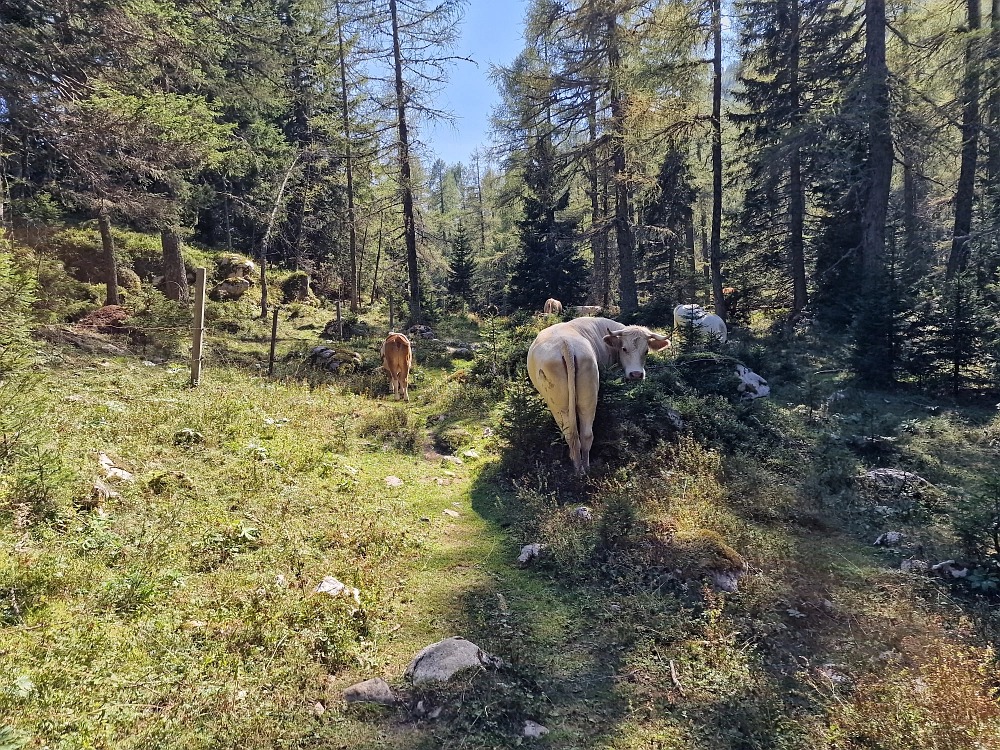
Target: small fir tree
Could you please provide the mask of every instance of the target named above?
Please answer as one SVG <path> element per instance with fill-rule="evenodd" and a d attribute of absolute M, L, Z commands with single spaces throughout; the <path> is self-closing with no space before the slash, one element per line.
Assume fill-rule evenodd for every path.
<path fill-rule="evenodd" d="M 475 269 L 475 261 L 473 257 L 472 245 L 464 224 L 460 223 L 451 242 L 451 256 L 449 260 L 451 270 L 449 274 L 447 287 L 449 295 L 470 305 L 474 304 L 473 280 Z"/>
<path fill-rule="evenodd" d="M 586 295 L 587 281 L 586 265 L 573 241 L 576 223 L 558 216 L 569 204 L 568 180 L 559 163 L 558 153 L 549 136 L 543 136 L 536 141 L 530 152 L 524 178 L 528 193 L 524 201 L 524 217 L 518 224 L 521 252 L 512 273 L 509 285 L 509 299 L 513 306 L 540 309 L 547 298 L 553 297 L 567 303 L 582 299 Z"/>

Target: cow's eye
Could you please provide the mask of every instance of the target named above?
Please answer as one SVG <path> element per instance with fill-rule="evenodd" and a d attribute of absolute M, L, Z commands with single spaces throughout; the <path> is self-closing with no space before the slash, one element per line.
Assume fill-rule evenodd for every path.
<path fill-rule="evenodd" d="M 627 348 L 623 346 L 622 351 L 623 353 L 627 353 Z"/>

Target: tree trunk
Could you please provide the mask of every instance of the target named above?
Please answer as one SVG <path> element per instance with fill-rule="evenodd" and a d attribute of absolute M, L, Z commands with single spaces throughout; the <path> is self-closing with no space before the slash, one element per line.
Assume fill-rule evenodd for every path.
<path fill-rule="evenodd" d="M 349 248 L 351 280 L 350 291 L 350 310 L 357 313 L 358 307 L 360 281 L 358 272 L 356 218 L 354 199 L 353 166 L 351 147 L 351 131 L 349 113 L 343 33 L 339 0 L 335 5 L 338 34 L 341 92 L 342 96 L 342 125 L 345 141 L 345 160 L 347 191 Z"/>
<path fill-rule="evenodd" d="M 116 252 L 113 237 L 111 233 L 110 217 L 103 205 L 98 216 L 99 229 L 101 237 L 104 256 L 104 263 L 106 275 L 106 285 L 107 291 L 105 305 L 120 305 L 120 299 L 118 287 L 118 270 Z"/>
<path fill-rule="evenodd" d="M 986 207 L 989 217 L 989 226 L 992 230 L 993 246 L 988 271 L 991 277 L 995 274 L 1000 257 L 1000 238 L 996 235 L 1000 227 L 1000 0 L 993 0 L 991 10 L 991 20 L 990 51 L 988 57 L 991 61 L 990 80 L 990 92 L 987 104 L 987 116 L 990 127 L 986 169 L 987 194 Z"/>
<path fill-rule="evenodd" d="M 722 61 L 721 0 L 712 0 L 712 33 L 714 44 L 712 94 L 712 155 L 713 189 L 710 259 L 710 267 L 715 313 L 724 320 L 728 317 L 723 292 L 723 283 L 721 267 L 721 233 L 723 186 L 722 136 L 721 125 Z"/>
<path fill-rule="evenodd" d="M 868 109 L 868 155 L 867 172 L 868 190 L 862 214 L 862 259 L 866 284 L 880 284 L 885 270 L 885 228 L 892 169 L 893 147 L 890 125 L 888 70 L 886 62 L 885 32 L 886 26 L 885 0 L 866 0 L 866 40 L 865 44 Z"/>
<path fill-rule="evenodd" d="M 611 15 L 607 21 L 609 74 L 611 79 L 610 94 L 611 126 L 612 130 L 610 144 L 615 185 L 615 235 L 619 259 L 619 284 L 621 313 L 628 314 L 638 309 L 638 302 L 634 256 L 635 246 L 630 223 L 630 211 L 625 139 L 625 102 L 621 91 L 620 70 L 621 64 L 617 16 Z"/>
<path fill-rule="evenodd" d="M 800 149 L 796 144 L 789 160 L 789 232 L 789 263 L 793 286 L 793 313 L 800 312 L 807 304 L 807 280 L 805 264 L 804 241 L 805 194 L 801 174 L 801 156 Z M 799 66 L 800 62 L 800 25 L 801 21 L 798 0 L 791 0 L 790 7 L 792 40 L 789 58 L 789 86 L 794 126 L 800 122 Z"/>
<path fill-rule="evenodd" d="M 979 86 L 980 82 L 977 40 L 974 36 L 966 45 L 966 67 L 963 88 L 964 105 L 963 110 L 961 160 L 960 172 L 955 201 L 955 214 L 952 245 L 947 265 L 946 278 L 951 279 L 966 269 L 969 256 L 974 202 L 976 167 L 978 151 L 979 113 Z M 969 32 L 973 34 L 981 27 L 980 0 L 967 0 Z"/>
<path fill-rule="evenodd" d="M 417 261 L 416 235 L 409 149 L 409 138 L 406 117 L 406 100 L 404 96 L 404 88 L 397 8 L 396 0 L 389 0 L 392 27 L 395 94 L 398 123 L 400 178 L 404 224 L 404 234 L 409 281 L 410 301 L 410 324 L 420 323 L 422 319 L 419 284 L 419 272 Z"/>
<path fill-rule="evenodd" d="M 588 112 L 588 129 L 589 141 L 588 168 L 589 194 L 591 205 L 591 248 L 594 266 L 591 297 L 595 302 L 599 302 L 603 296 L 602 291 L 607 283 L 604 277 L 603 256 L 607 249 L 601 247 L 604 236 L 603 232 L 598 229 L 602 222 L 600 207 L 600 187 L 599 168 L 597 150 L 597 118 L 596 114 L 597 104 L 596 97 L 592 94 L 590 98 Z"/>
<path fill-rule="evenodd" d="M 170 227 L 161 230 L 161 243 L 163 263 L 165 296 L 169 299 L 186 304 L 189 302 L 189 289 L 186 270 L 183 259 L 181 238 L 176 228 Z"/>

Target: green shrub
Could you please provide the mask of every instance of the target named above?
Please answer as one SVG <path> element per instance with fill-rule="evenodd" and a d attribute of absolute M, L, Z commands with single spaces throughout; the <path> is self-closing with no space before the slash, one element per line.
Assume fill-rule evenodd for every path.
<path fill-rule="evenodd" d="M 417 448 L 422 446 L 423 438 L 423 432 L 410 423 L 410 410 L 403 404 L 386 404 L 363 416 L 359 430 L 360 436 L 374 438 L 385 444 L 390 445 L 407 452 L 414 452 Z"/>

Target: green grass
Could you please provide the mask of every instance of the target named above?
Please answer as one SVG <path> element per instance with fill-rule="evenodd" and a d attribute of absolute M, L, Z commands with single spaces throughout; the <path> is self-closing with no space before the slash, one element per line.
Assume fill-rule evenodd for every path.
<path fill-rule="evenodd" d="M 758 404 L 739 418 L 756 429 L 759 442 L 722 453 L 689 439 L 657 448 L 576 483 L 565 461 L 519 457 L 483 428 L 498 430 L 503 411 L 496 390 L 455 375 L 469 364 L 448 359 L 434 343 L 418 344 L 410 405 L 392 403 L 377 365 L 377 337 L 350 342 L 365 360 L 361 371 L 334 377 L 308 368 L 302 356 L 332 312 L 310 309 L 294 320 L 282 318 L 276 378 L 265 378 L 267 324 L 250 320 L 253 300 L 216 311 L 240 321 L 240 332 L 212 331 L 202 385 L 192 389 L 180 350 L 155 367 L 143 363 L 153 352 L 110 359 L 39 341 L 36 365 L 45 399 L 43 423 L 57 457 L 47 504 L 8 503 L 0 509 L 0 724 L 17 729 L 31 746 L 57 748 L 504 748 L 518 745 L 524 720 L 537 720 L 552 731 L 535 745 L 556 748 L 868 748 L 865 732 L 904 721 L 879 702 L 888 693 L 932 724 L 941 706 L 927 702 L 904 670 L 883 679 L 890 651 L 934 690 L 945 683 L 930 654 L 976 641 L 976 602 L 928 578 L 899 573 L 899 555 L 871 548 L 878 521 L 852 478 L 865 463 L 841 438 L 876 427 L 899 438 L 882 462 L 922 472 L 935 484 L 971 488 L 991 469 L 1000 422 L 990 410 L 955 405 L 933 414 L 900 395 L 864 394 L 831 410 L 806 403 L 841 387 L 835 375 L 806 390 L 794 373 L 826 366 L 806 345 L 793 345 L 773 404 Z M 698 580 L 675 580 L 657 590 L 629 556 L 602 555 L 599 538 L 619 533 L 624 502 L 641 527 L 716 531 L 750 563 L 738 595 L 712 593 Z M 405 686 L 402 672 L 417 649 L 451 635 L 463 635 L 504 660 L 500 671 L 467 675 L 451 684 L 418 690 Z M 136 477 L 99 511 L 85 511 L 75 502 L 89 494 L 102 451 Z M 385 676 L 406 700 L 399 708 L 348 705 L 338 700 L 343 687 L 371 676 Z M 906 532 L 945 555 L 955 541 L 943 512 L 909 522 Z M 327 574 L 359 589 L 361 605 L 312 592 Z M 947 662 L 975 686 L 991 655 L 979 650 Z M 999 724 L 978 692 L 978 713 L 955 731 L 986 737 Z M 482 340 L 474 319 L 462 316 L 437 326 L 441 338 Z M 436 458 L 431 449 L 475 449 L 482 457 L 459 466 Z M 549 543 L 547 555 L 526 568 L 515 563 L 523 543 Z M 594 526 L 573 527 L 566 514 L 580 504 L 594 509 Z M 435 720 L 416 712 L 417 701 L 443 710 Z"/>

